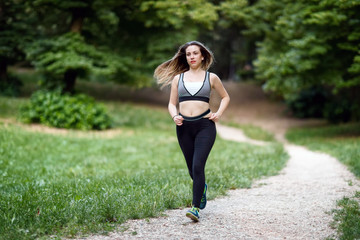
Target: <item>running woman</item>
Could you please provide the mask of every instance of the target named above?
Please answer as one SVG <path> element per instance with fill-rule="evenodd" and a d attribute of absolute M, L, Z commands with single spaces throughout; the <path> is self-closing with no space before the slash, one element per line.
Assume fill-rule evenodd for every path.
<path fill-rule="evenodd" d="M 209 154 L 216 138 L 216 128 L 215 124 L 220 118 L 230 102 L 230 98 L 221 81 L 217 75 L 208 71 L 213 62 L 214 58 L 212 52 L 201 43 L 197 41 L 191 41 L 179 47 L 178 51 L 173 58 L 161 64 L 155 69 L 154 76 L 162 87 L 171 85 L 170 97 L 168 107 L 169 112 L 176 126 L 177 137 L 181 149 L 185 158 L 188 170 L 193 182 L 193 194 L 192 207 L 185 215 L 197 223 L 200 217 L 199 210 L 205 208 L 206 204 L 206 196 L 207 186 L 205 182 L 205 165 Z M 216 91 L 222 99 L 216 112 L 212 112 L 209 105 L 210 95 L 212 88 Z M 177 105 L 179 105 L 179 112 L 178 110 Z"/>

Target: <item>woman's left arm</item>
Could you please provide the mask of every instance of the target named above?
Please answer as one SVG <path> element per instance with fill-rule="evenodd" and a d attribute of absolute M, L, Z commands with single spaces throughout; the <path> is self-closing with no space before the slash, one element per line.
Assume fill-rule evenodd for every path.
<path fill-rule="evenodd" d="M 215 74 L 211 73 L 210 76 L 210 77 L 212 88 L 216 90 L 219 95 L 220 95 L 221 99 L 220 105 L 217 111 L 217 112 L 211 114 L 210 118 L 209 119 L 214 121 L 217 122 L 224 112 L 228 106 L 230 101 L 230 98 L 227 92 L 218 76 Z"/>

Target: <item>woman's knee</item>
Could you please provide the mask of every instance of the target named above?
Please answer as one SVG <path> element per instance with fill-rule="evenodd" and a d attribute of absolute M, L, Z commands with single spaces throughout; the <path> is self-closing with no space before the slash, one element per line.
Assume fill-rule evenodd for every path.
<path fill-rule="evenodd" d="M 205 174 L 204 173 L 204 166 L 205 168 L 204 164 L 194 164 L 192 170 L 192 174 L 196 176 L 201 175 Z"/>

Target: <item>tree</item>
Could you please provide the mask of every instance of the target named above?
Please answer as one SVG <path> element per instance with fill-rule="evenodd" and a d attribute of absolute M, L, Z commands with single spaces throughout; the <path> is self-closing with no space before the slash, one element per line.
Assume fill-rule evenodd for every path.
<path fill-rule="evenodd" d="M 356 1 L 345 0 L 340 2 L 335 0 L 298 1 L 295 3 L 289 0 L 275 1 L 269 1 L 259 0 L 257 3 L 245 10 L 252 16 L 247 19 L 247 26 L 253 33 L 263 35 L 265 39 L 259 43 L 258 58 L 255 64 L 257 77 L 265 83 L 264 89 L 278 93 L 288 100 L 296 99 L 302 91 L 320 86 L 332 96 L 328 101 L 332 101 L 331 107 L 327 107 L 328 111 L 345 111 L 342 106 L 340 110 L 334 105 L 344 105 L 343 101 L 349 102 L 351 111 L 353 118 L 360 118 L 358 102 L 350 99 L 356 99 L 353 89 L 359 89 L 360 83 L 360 67 L 359 63 L 360 57 L 360 30 L 359 19 L 360 2 Z"/>
<path fill-rule="evenodd" d="M 32 3 L 37 12 L 38 17 L 45 19 L 39 26 L 39 40 L 35 40 L 27 52 L 29 60 L 34 64 L 36 68 L 44 72 L 47 76 L 50 82 L 57 86 L 55 79 L 62 79 L 62 86 L 63 92 L 73 92 L 76 80 L 78 76 L 82 76 L 86 77 L 90 74 L 107 76 L 109 78 L 113 78 L 120 73 L 126 74 L 128 71 L 129 59 L 121 56 L 111 50 L 106 44 L 102 44 L 101 40 L 111 36 L 110 34 L 115 31 L 118 23 L 118 18 L 113 11 L 115 7 L 125 3 L 124 1 L 114 1 L 110 0 L 106 1 L 92 0 L 83 1 L 45 0 L 37 0 Z M 94 29 L 93 25 L 100 25 L 102 26 Z M 99 40 L 95 37 L 98 36 Z"/>
<path fill-rule="evenodd" d="M 181 43 L 192 40 L 198 33 L 199 24 L 210 28 L 217 19 L 216 7 L 212 4 L 205 0 L 197 0 L 190 3 L 176 0 L 168 1 L 153 1 L 139 0 L 135 1 L 95 0 L 80 1 L 44 0 L 37 0 L 32 3 L 40 19 L 44 19 L 40 25 L 39 37 L 28 50 L 28 58 L 36 67 L 47 75 L 53 85 L 57 86 L 58 82 L 53 80 L 62 78 L 64 92 L 72 92 L 77 76 L 101 75 L 108 79 L 132 85 L 141 86 L 148 84 L 155 66 L 173 54 L 175 48 Z M 205 5 L 208 11 L 201 11 Z"/>
<path fill-rule="evenodd" d="M 8 74 L 8 66 L 24 59 L 25 57 L 24 49 L 27 43 L 31 40 L 32 34 L 29 26 L 33 23 L 33 16 L 30 11 L 30 9 L 26 1 L 20 0 L 2 0 L 0 3 L 0 92 L 1 92 L 13 95 L 17 91 L 16 86 L 20 84 L 18 80 Z"/>
<path fill-rule="evenodd" d="M 144 55 L 150 69 L 152 72 L 158 64 L 169 58 L 179 46 L 185 42 L 197 39 L 201 28 L 212 30 L 215 24 L 218 20 L 217 6 L 210 1 L 204 0 L 183 1 L 179 0 L 159 0 L 155 1 L 151 0 L 146 0 L 141 2 L 140 9 L 142 14 L 137 17 L 142 21 L 143 26 L 147 29 L 149 39 L 146 43 L 147 49 Z"/>
<path fill-rule="evenodd" d="M 255 51 L 254 40 L 250 37 L 245 37 L 243 32 L 246 28 L 244 21 L 244 13 L 243 9 L 252 3 L 245 0 L 228 0 L 226 1 L 219 1 L 218 6 L 219 16 L 219 20 L 215 26 L 215 30 L 210 32 L 208 31 L 202 32 L 201 37 L 205 41 L 209 41 L 211 47 L 216 55 L 217 63 L 214 67 L 216 72 L 221 78 L 226 79 L 237 80 L 241 78 L 244 72 L 244 68 L 250 67 L 252 61 L 255 57 Z"/>

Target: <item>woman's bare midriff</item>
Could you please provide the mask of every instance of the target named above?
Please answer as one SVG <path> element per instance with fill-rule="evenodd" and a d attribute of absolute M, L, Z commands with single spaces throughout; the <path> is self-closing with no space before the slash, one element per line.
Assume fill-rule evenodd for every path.
<path fill-rule="evenodd" d="M 200 101 L 184 101 L 186 102 L 181 102 L 179 105 L 179 109 L 181 114 L 188 117 L 194 117 L 199 115 L 203 113 L 209 109 L 209 103 Z M 210 113 L 203 117 L 205 118 L 209 118 L 211 114 L 212 113 Z"/>

